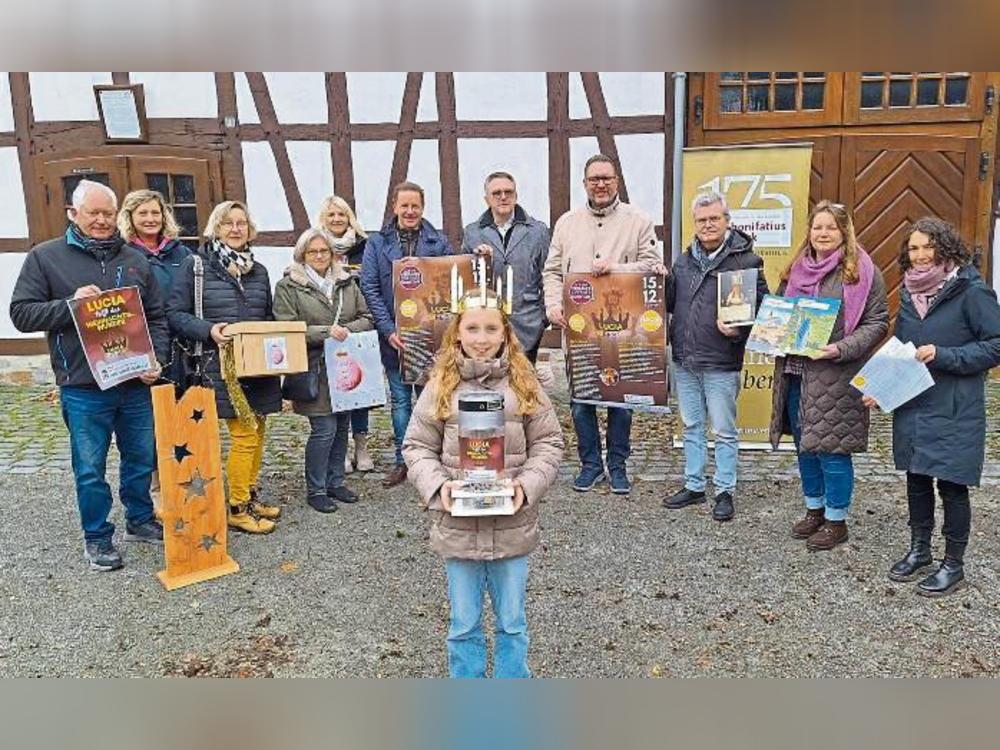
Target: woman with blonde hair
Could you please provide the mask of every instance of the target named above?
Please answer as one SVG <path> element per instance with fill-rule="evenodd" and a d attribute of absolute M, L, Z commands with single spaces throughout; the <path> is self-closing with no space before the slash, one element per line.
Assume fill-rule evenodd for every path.
<path fill-rule="evenodd" d="M 205 343 L 204 373 L 214 388 L 218 415 L 225 420 L 231 439 L 230 451 L 225 461 L 229 487 L 229 526 L 250 533 L 266 533 L 273 531 L 280 509 L 258 501 L 257 490 L 265 437 L 266 415 L 281 411 L 280 379 L 276 377 L 243 378 L 235 383 L 231 393 L 220 368 L 219 351 L 231 338 L 224 332 L 227 323 L 274 320 L 271 286 L 266 267 L 254 259 L 251 244 L 258 233 L 245 204 L 239 201 L 224 201 L 213 209 L 204 231 L 206 241 L 195 255 L 184 261 L 168 305 L 168 316 L 172 331 L 192 341 Z M 203 281 L 201 317 L 196 314 L 195 284 L 196 260 L 201 264 Z"/>
<path fill-rule="evenodd" d="M 355 283 L 359 283 L 359 274 L 367 239 L 367 235 L 361 226 L 354 212 L 346 200 L 336 195 L 331 195 L 322 200 L 313 225 L 324 230 L 332 237 L 335 260 L 349 272 Z M 350 412 L 351 430 L 354 440 L 353 450 L 348 446 L 344 459 L 344 472 L 349 474 L 356 470 L 366 472 L 374 470 L 374 462 L 368 450 L 369 416 L 369 409 L 359 409 Z"/>
<path fill-rule="evenodd" d="M 867 451 L 869 415 L 859 392 L 850 385 L 851 380 L 888 331 L 888 312 L 885 286 L 881 272 L 864 249 L 857 242 L 851 217 L 844 206 L 823 199 L 810 211 L 807 233 L 794 258 L 782 273 L 778 294 L 787 297 L 834 298 L 841 302 L 830 340 L 815 359 L 801 356 L 776 357 L 770 435 L 775 450 L 783 434 L 792 434 L 796 446 L 807 515 L 792 527 L 792 537 L 805 540 L 809 550 L 828 550 L 848 540 L 846 520 L 853 493 L 854 477 L 852 454 Z"/>
<path fill-rule="evenodd" d="M 473 291 L 461 298 L 459 314 L 450 322 L 427 386 L 417 401 L 402 446 L 410 480 L 433 517 L 430 534 L 431 547 L 445 559 L 451 615 L 447 641 L 449 672 L 452 677 L 483 677 L 487 672 L 487 652 L 482 626 L 483 591 L 489 589 L 496 622 L 493 677 L 529 677 L 525 593 L 528 570 L 527 555 L 537 546 L 539 501 L 556 477 L 563 453 L 563 440 L 558 419 L 495 294 Z M 459 472 L 458 408 L 460 396 L 484 390 L 503 395 L 505 428 L 504 470 L 515 487 L 514 515 L 469 517 L 451 516 L 451 491 Z"/>

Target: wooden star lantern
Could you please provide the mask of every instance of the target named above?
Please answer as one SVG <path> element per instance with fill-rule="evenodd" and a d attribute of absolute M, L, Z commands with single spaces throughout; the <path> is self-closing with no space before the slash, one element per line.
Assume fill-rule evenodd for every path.
<path fill-rule="evenodd" d="M 238 571 L 240 566 L 227 554 L 227 528 L 226 507 L 223 487 L 219 429 L 214 393 L 211 388 L 191 387 L 177 402 L 172 384 L 152 387 L 158 469 L 162 495 L 161 508 L 166 568 L 156 575 L 167 589 L 171 590 Z"/>

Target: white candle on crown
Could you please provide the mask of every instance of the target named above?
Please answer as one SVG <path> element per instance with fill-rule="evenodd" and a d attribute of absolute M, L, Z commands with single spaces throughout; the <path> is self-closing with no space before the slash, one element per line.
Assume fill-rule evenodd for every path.
<path fill-rule="evenodd" d="M 480 286 L 480 291 L 481 301 L 485 306 L 486 298 L 486 283 L 485 260 L 482 256 L 478 256 L 478 266 Z"/>
<path fill-rule="evenodd" d="M 507 295 L 506 304 L 508 313 L 512 312 L 512 301 L 513 279 L 513 268 L 509 265 L 506 270 L 507 282 Z"/>
<path fill-rule="evenodd" d="M 503 277 L 497 277 L 496 282 L 497 308 L 498 308 L 502 305 L 504 297 L 503 296 Z"/>
<path fill-rule="evenodd" d="M 458 271 L 457 267 L 454 263 L 451 268 L 450 279 L 451 305 L 454 310 L 457 305 L 458 299 Z"/>

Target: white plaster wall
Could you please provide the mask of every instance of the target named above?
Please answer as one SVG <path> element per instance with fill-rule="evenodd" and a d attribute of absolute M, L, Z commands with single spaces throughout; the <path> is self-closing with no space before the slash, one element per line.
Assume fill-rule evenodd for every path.
<path fill-rule="evenodd" d="M 402 72 L 361 72 L 346 74 L 349 107 L 352 122 L 365 123 L 373 123 L 398 122 L 400 117 L 402 98 L 406 75 Z"/>
<path fill-rule="evenodd" d="M 260 121 L 250 88 L 245 73 L 241 72 L 237 72 L 234 74 L 237 105 L 237 114 L 239 122 L 247 124 L 259 124 Z"/>
<path fill-rule="evenodd" d="M 250 142 L 241 144 L 247 193 L 247 204 L 259 231 L 291 230 L 293 225 L 284 190 L 281 184 L 271 147 L 267 142 Z"/>
<path fill-rule="evenodd" d="M 28 227 L 26 210 L 21 179 L 21 173 L 16 146 L 0 148 L 0 237 L 15 238 L 28 236 Z"/>
<path fill-rule="evenodd" d="M 0 132 L 9 131 L 14 131 L 14 124 L 11 95 L 9 81 L 9 73 L 5 72 L 0 72 Z"/>
<path fill-rule="evenodd" d="M 28 334 L 23 334 L 15 329 L 10 319 L 9 308 L 13 290 L 22 265 L 27 253 L 6 252 L 0 254 L 0 338 L 18 338 L 27 337 Z M 29 334 L 33 337 L 39 334 Z M 25 252 L 30 248 L 25 247 Z"/>
<path fill-rule="evenodd" d="M 253 249 L 255 259 L 267 268 L 272 291 L 283 276 L 284 269 L 288 266 L 292 259 L 293 247 L 271 246 L 258 246 Z"/>
<path fill-rule="evenodd" d="M 330 144 L 325 141 L 290 141 L 286 144 L 293 172 L 308 215 L 311 223 L 313 221 L 321 201 L 334 191 L 334 185 Z"/>
<path fill-rule="evenodd" d="M 458 120 L 546 120 L 548 107 L 545 73 L 498 72 L 482 73 L 463 73 L 455 72 L 456 111 Z"/>
<path fill-rule="evenodd" d="M 214 72 L 131 72 L 130 82 L 143 84 L 147 117 L 192 118 L 216 118 L 218 114 L 215 79 Z"/>
<path fill-rule="evenodd" d="M 528 213 L 547 224 L 549 218 L 548 173 L 548 139 L 459 139 L 458 145 L 460 169 L 461 197 L 463 224 L 474 222 L 487 207 L 484 201 L 483 181 L 490 172 L 501 170 L 511 173 L 517 182 L 518 200 Z"/>
<path fill-rule="evenodd" d="M 626 179 L 630 202 L 650 215 L 655 224 L 663 224 L 664 134 L 632 134 L 615 136 L 615 140 L 623 173 Z"/>
<path fill-rule="evenodd" d="M 665 76 L 663 72 L 603 72 L 599 74 L 606 103 L 611 116 L 664 115 Z"/>
<path fill-rule="evenodd" d="M 34 118 L 37 122 L 57 120 L 77 121 L 98 120 L 99 116 L 95 97 L 92 86 L 96 84 L 112 84 L 112 76 L 110 72 L 39 72 L 29 74 L 29 80 Z"/>
<path fill-rule="evenodd" d="M 356 212 L 360 222 L 367 231 L 381 229 L 384 209 L 395 145 L 393 141 L 353 141 L 351 145 L 354 168 Z"/>
<path fill-rule="evenodd" d="M 422 79 L 420 96 L 418 104 L 417 119 L 418 122 L 437 121 L 436 87 L 435 76 L 434 72 L 425 72 Z"/>
<path fill-rule="evenodd" d="M 591 117 L 591 113 L 582 82 L 581 74 L 578 72 L 569 72 L 569 79 L 568 101 L 569 117 L 572 119 L 585 119 Z"/>
<path fill-rule="evenodd" d="M 279 123 L 328 123 L 328 114 L 325 79 L 325 74 L 321 72 L 272 72 L 264 74 Z"/>
<path fill-rule="evenodd" d="M 599 152 L 598 143 L 596 137 L 570 138 L 570 208 L 576 208 L 585 204 L 586 196 L 582 183 L 584 166 L 587 159 Z"/>

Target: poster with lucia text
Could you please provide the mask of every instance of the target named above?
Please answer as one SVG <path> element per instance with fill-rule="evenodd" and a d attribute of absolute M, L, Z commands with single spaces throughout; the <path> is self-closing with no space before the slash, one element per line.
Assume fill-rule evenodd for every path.
<path fill-rule="evenodd" d="M 86 357 L 95 381 L 101 390 L 105 390 L 154 368 L 156 361 L 139 292 L 135 286 L 108 290 L 93 296 L 68 300 L 70 311 Z"/>
<path fill-rule="evenodd" d="M 665 325 L 666 320 L 663 278 L 657 274 L 614 273 L 597 276 L 581 273 L 566 275 L 564 285 L 564 313 L 566 321 L 566 359 L 571 398 L 574 402 L 622 407 L 655 412 L 666 412 L 668 391 Z"/>
<path fill-rule="evenodd" d="M 683 206 L 682 238 L 686 247 L 696 233 L 690 208 L 696 194 L 712 190 L 725 196 L 730 212 L 730 224 L 754 238 L 754 251 L 764 259 L 764 272 L 771 292 L 777 289 L 780 274 L 804 236 L 808 207 L 812 145 L 808 143 L 696 148 L 685 149 L 682 162 Z M 742 444 L 750 447 L 767 445 L 771 407 L 774 361 L 772 356 L 747 350 L 742 371 L 737 420 Z"/>

